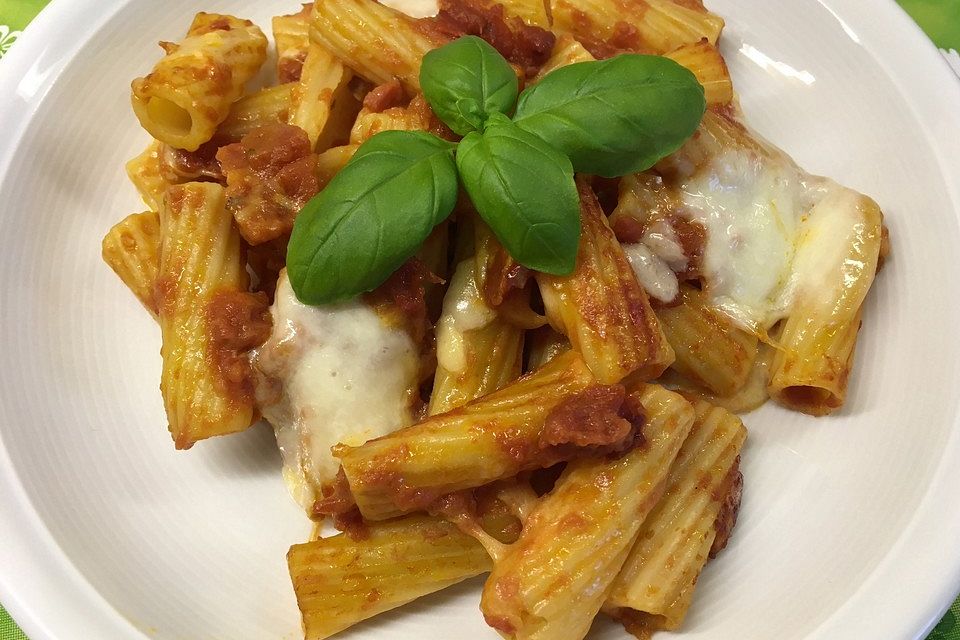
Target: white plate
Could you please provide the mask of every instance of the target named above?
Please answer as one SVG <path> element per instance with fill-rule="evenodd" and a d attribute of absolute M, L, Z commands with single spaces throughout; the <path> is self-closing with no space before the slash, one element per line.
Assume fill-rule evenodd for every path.
<path fill-rule="evenodd" d="M 298 637 L 298 618 L 283 559 L 289 544 L 305 540 L 309 527 L 282 487 L 271 434 L 265 427 L 175 453 L 166 431 L 158 390 L 159 342 L 156 326 L 99 258 L 100 238 L 113 222 L 142 206 L 123 174 L 123 162 L 140 151 L 146 140 L 129 108 L 129 83 L 159 56 L 158 39 L 177 40 L 197 9 L 237 13 L 268 27 L 268 15 L 294 9 L 297 2 L 242 0 L 55 0 L 0 65 L 0 531 L 0 598 L 34 640 L 78 638 L 253 639 Z M 747 486 L 740 525 L 729 550 L 707 568 L 682 639 L 921 639 L 960 589 L 960 448 L 957 405 L 960 310 L 956 259 L 960 238 L 960 87 L 934 48 L 891 0 L 711 0 L 710 5 L 729 20 L 722 43 L 751 124 L 807 167 L 875 196 L 886 212 L 895 252 L 869 300 L 847 407 L 837 417 L 815 420 L 770 407 L 748 417 L 751 438 L 743 461 Z M 346 638 L 495 638 L 478 614 L 476 581 L 362 626 Z M 624 638 L 622 630 L 600 622 L 593 638 Z"/>

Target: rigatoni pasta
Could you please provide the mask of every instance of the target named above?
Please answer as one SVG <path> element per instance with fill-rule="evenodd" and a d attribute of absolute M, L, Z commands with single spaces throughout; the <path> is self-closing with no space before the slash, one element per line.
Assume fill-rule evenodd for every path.
<path fill-rule="evenodd" d="M 315 4 L 310 36 L 313 41 L 324 47 L 360 75 L 377 84 L 386 83 L 398 78 L 410 92 L 419 92 L 419 70 L 423 54 L 445 42 L 444 36 L 424 30 L 411 18 L 400 12 L 380 4 L 374 0 L 318 0 Z"/>
<path fill-rule="evenodd" d="M 795 310 L 784 322 L 778 337 L 778 348 L 772 364 L 770 388 L 771 396 L 788 407 L 814 415 L 824 415 L 842 406 L 845 395 L 857 336 L 861 322 L 861 307 L 876 273 L 882 238 L 882 214 L 876 203 L 867 197 L 848 190 L 840 190 L 827 196 L 811 210 L 805 223 L 795 259 L 805 277 L 797 282 Z"/>
<path fill-rule="evenodd" d="M 673 369 L 668 370 L 660 379 L 662 383 L 670 388 L 679 390 L 688 397 L 702 399 L 711 404 L 725 409 L 736 414 L 744 414 L 760 407 L 770 399 L 768 388 L 770 366 L 774 353 L 774 348 L 764 343 L 758 343 L 757 353 L 743 386 L 730 395 L 719 395 L 709 392 L 701 385 L 688 379 Z"/>
<path fill-rule="evenodd" d="M 726 63 L 716 46 L 705 40 L 692 44 L 687 44 L 665 54 L 666 57 L 671 59 L 693 72 L 705 90 L 705 97 L 709 105 L 720 105 L 729 103 L 734 97 L 733 86 Z"/>
<path fill-rule="evenodd" d="M 423 97 L 418 95 L 411 100 L 407 105 L 390 107 L 378 112 L 366 107 L 360 110 L 350 132 L 349 139 L 350 144 L 359 145 L 368 140 L 373 136 L 383 131 L 397 130 L 410 131 L 429 130 L 435 126 L 435 119 Z"/>
<path fill-rule="evenodd" d="M 331 146 L 330 142 L 345 137 L 343 131 L 336 131 L 337 125 L 347 120 L 347 130 L 359 108 L 348 86 L 353 75 L 339 60 L 318 43 L 310 43 L 304 62 L 299 85 L 294 89 L 290 123 L 305 130 L 313 148 L 323 150 Z"/>
<path fill-rule="evenodd" d="M 160 220 L 162 241 L 155 293 L 155 299 L 163 341 L 161 389 L 171 434 L 178 449 L 188 448 L 201 439 L 243 430 L 250 426 L 255 415 L 250 367 L 244 353 L 264 340 L 269 329 L 264 303 L 247 293 L 248 279 L 241 253 L 240 237 L 226 208 L 224 188 L 216 183 L 188 183 L 167 189 Z"/>
<path fill-rule="evenodd" d="M 672 464 L 694 421 L 694 408 L 680 396 L 655 385 L 642 385 L 626 399 L 643 419 L 644 444 L 616 460 L 598 459 L 571 461 L 551 493 L 541 500 L 524 524 L 522 536 L 496 564 L 485 585 L 481 606 L 486 622 L 510 639 L 578 640 L 584 637 L 603 603 L 648 513 L 658 502 Z"/>
<path fill-rule="evenodd" d="M 478 542 L 443 520 L 422 516 L 411 516 L 401 519 L 369 525 L 362 539 L 355 540 L 344 534 L 292 546 L 287 557 L 294 590 L 303 618 L 304 635 L 307 640 L 322 640 L 359 622 L 487 571 L 491 565 L 490 557 Z"/>
<path fill-rule="evenodd" d="M 433 416 L 415 425 L 357 447 L 342 446 L 333 452 L 340 460 L 354 499 L 364 517 L 373 520 L 385 519 L 404 512 L 424 508 L 442 495 L 511 477 L 524 470 L 547 467 L 578 453 L 564 446 L 564 433 L 552 434 L 547 426 L 551 413 L 565 401 L 596 385 L 596 380 L 577 353 L 572 352 L 558 357 L 540 369 L 497 391 L 449 412 Z M 629 434 L 625 434 L 603 446 L 620 447 Z"/>
<path fill-rule="evenodd" d="M 200 13 L 195 19 L 182 43 L 165 45 L 166 55 L 146 77 L 136 79 L 132 85 L 133 108 L 142 126 L 157 139 L 174 147 L 193 151 L 212 138 L 218 125 L 228 116 L 231 104 L 241 96 L 245 85 L 265 62 L 267 41 L 261 30 L 250 22 L 225 15 Z"/>
<path fill-rule="evenodd" d="M 428 415 L 443 413 L 500 389 L 520 376 L 522 365 L 524 330 L 500 317 L 483 303 L 476 281 L 476 267 L 473 259 L 467 258 L 457 266 L 447 291 L 437 329 L 437 366 L 428 409 Z"/>
<path fill-rule="evenodd" d="M 329 182 L 347 163 L 356 151 L 359 145 L 351 144 L 331 147 L 317 156 L 317 161 L 316 172 L 319 189 L 325 187 Z"/>
<path fill-rule="evenodd" d="M 680 291 L 679 305 L 663 307 L 656 312 L 664 333 L 676 356 L 672 368 L 692 382 L 720 396 L 730 396 L 742 388 L 748 379 L 757 355 L 758 337 L 736 326 L 726 317 L 704 303 L 703 292 L 685 284 Z"/>
<path fill-rule="evenodd" d="M 553 29 L 559 34 L 568 34 L 581 41 L 598 57 L 605 57 L 613 53 L 625 51 L 648 52 L 663 54 L 704 39 L 713 45 L 717 41 L 724 25 L 723 19 L 703 8 L 702 4 L 672 0 L 647 0 L 643 2 L 619 3 L 609 0 L 553 0 L 552 5 Z"/>
<path fill-rule="evenodd" d="M 277 75 L 279 83 L 288 83 L 300 81 L 302 68 L 308 53 L 309 45 L 309 31 L 312 12 L 312 3 L 305 3 L 300 11 L 294 14 L 274 16 L 271 23 L 277 57 Z"/>
<path fill-rule="evenodd" d="M 549 3 L 545 0 L 505 0 L 502 5 L 505 15 L 521 19 L 527 25 L 549 30 L 551 20 Z M 497 3 L 491 2 L 490 4 L 495 7 Z"/>
<path fill-rule="evenodd" d="M 590 187 L 582 179 L 578 186 L 581 199 L 581 236 L 576 268 L 572 275 L 561 277 L 539 273 L 537 278 L 548 319 L 556 329 L 567 336 L 600 382 L 606 384 L 615 383 L 632 374 L 647 380 L 658 377 L 674 360 L 674 354 L 663 333 L 645 292 L 640 286 Z"/>
<path fill-rule="evenodd" d="M 264 88 L 247 95 L 233 104 L 227 117 L 217 130 L 215 136 L 225 144 L 238 141 L 254 130 L 262 126 L 284 122 L 288 122 L 293 103 L 293 95 L 297 84 L 292 82 Z"/>
<path fill-rule="evenodd" d="M 102 257 L 152 315 L 156 316 L 158 311 L 155 296 L 155 287 L 159 266 L 160 240 L 160 228 L 159 215 L 155 212 L 150 211 L 136 214 L 132 214 L 115 225 L 104 238 L 102 244 Z"/>
<path fill-rule="evenodd" d="M 153 140 L 143 152 L 126 163 L 125 167 L 128 177 L 137 190 L 144 202 L 153 211 L 159 211 L 162 203 L 164 193 L 169 184 L 165 178 L 161 175 L 160 158 L 159 158 L 161 143 Z"/>
<path fill-rule="evenodd" d="M 127 174 L 150 210 L 124 217 L 102 239 L 102 258 L 160 323 L 162 343 L 161 395 L 176 448 L 245 429 L 262 416 L 273 426 L 290 492 L 318 526 L 328 517 L 339 535 L 316 534 L 289 549 L 287 561 L 307 640 L 322 640 L 376 615 L 490 570 L 480 606 L 488 625 L 513 640 L 579 640 L 602 611 L 639 638 L 682 627 L 702 569 L 728 542 L 740 505 L 745 428 L 737 416 L 773 398 L 788 408 L 822 416 L 843 406 L 865 300 L 891 245 L 878 203 L 825 178 L 811 175 L 746 127 L 718 41 L 725 22 L 697 0 L 441 0 L 436 17 L 414 18 L 375 0 L 317 0 L 271 22 L 277 64 L 265 86 L 251 82 L 267 58 L 267 40 L 255 24 L 233 16 L 199 13 L 180 44 L 162 43 L 166 55 L 131 87 L 134 113 L 150 136 L 144 152 L 126 164 Z M 588 69 L 673 77 L 643 100 L 662 100 L 659 126 L 630 121 L 636 96 L 611 93 L 617 100 L 578 102 L 594 77 L 563 87 Z M 595 121 L 599 150 L 559 150 L 542 124 L 550 117 L 578 127 L 584 103 L 612 119 Z M 591 162 L 628 123 L 634 139 L 661 150 L 618 159 L 596 172 Z M 474 35 L 426 59 L 428 67 L 447 54 L 445 73 L 419 75 L 426 54 L 466 34 Z M 486 176 L 470 176 L 458 164 L 468 153 L 485 153 Z M 565 189 L 565 207 L 530 207 L 540 194 Z M 564 106 L 526 105 L 515 96 L 526 88 Z M 356 269 L 377 275 L 348 292 L 338 288 Z M 471 183 L 499 193 L 491 206 L 469 189 Z M 329 292 L 309 291 L 311 279 L 335 281 Z M 502 241 L 517 223 L 522 242 Z M 513 146 L 500 158 L 492 138 Z"/>
<path fill-rule="evenodd" d="M 645 520 L 604 604 L 604 608 L 622 620 L 629 630 L 641 637 L 638 630 L 679 629 L 688 609 L 699 574 L 708 560 L 725 546 L 739 506 L 739 490 L 743 480 L 737 465 L 747 433 L 740 419 L 725 410 L 699 400 L 693 403 L 696 416 L 689 434 L 678 454 L 667 479 L 665 493 Z M 726 505 L 730 513 L 721 513 Z M 728 506 L 727 497 L 733 496 Z"/>

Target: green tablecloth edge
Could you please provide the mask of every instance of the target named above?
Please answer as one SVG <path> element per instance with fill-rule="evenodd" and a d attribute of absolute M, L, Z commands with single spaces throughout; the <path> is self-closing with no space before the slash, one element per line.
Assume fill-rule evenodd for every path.
<path fill-rule="evenodd" d="M 942 48 L 960 50 L 960 0 L 898 0 L 938 46 Z M 47 0 L 0 0 L 0 56 L 14 44 L 19 33 L 47 3 Z M 960 640 L 960 596 L 951 608 L 926 640 Z M 19 629 L 6 611 L 0 605 L 0 640 L 28 640 L 27 636 Z"/>

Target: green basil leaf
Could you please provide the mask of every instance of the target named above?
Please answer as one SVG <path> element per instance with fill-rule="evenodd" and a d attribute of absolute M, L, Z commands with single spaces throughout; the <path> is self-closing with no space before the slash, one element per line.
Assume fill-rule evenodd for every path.
<path fill-rule="evenodd" d="M 625 54 L 606 60 L 572 64 L 549 73 L 544 79 L 521 94 L 514 120 L 519 127 L 538 136 L 568 156 L 576 171 L 612 178 L 648 169 L 660 159 L 674 152 L 694 133 L 702 118 L 706 105 L 703 89 L 692 72 L 665 57 Z"/>
<path fill-rule="evenodd" d="M 570 160 L 537 137 L 518 128 L 504 116 L 491 119 L 483 133 L 473 132 L 467 134 L 458 147 L 456 159 L 463 185 L 479 214 L 491 228 L 511 255 L 520 263 L 532 269 L 557 275 L 568 275 L 575 267 L 580 232 L 579 201 Z"/>
<path fill-rule="evenodd" d="M 497 112 L 507 114 L 514 108 L 518 93 L 518 78 L 511 66 L 490 44 L 477 36 L 465 36 L 439 48 L 430 51 L 423 57 L 420 73 L 421 90 L 437 116 L 459 135 L 465 135 L 470 132 L 482 130 L 489 114 Z"/>
<path fill-rule="evenodd" d="M 425 132 L 385 131 L 372 137 L 359 148 L 351 160 L 331 181 L 325 189 L 306 204 L 296 219 L 287 252 L 287 270 L 294 292 L 303 303 L 316 305 L 341 301 L 379 286 L 418 249 L 434 227 L 451 213 L 458 195 L 458 180 L 453 155 L 454 145 Z"/>

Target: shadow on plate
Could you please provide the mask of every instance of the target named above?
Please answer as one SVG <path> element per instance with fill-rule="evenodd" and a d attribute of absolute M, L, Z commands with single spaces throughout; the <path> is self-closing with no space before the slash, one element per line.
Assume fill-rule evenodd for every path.
<path fill-rule="evenodd" d="M 282 462 L 273 431 L 269 424 L 262 420 L 244 432 L 210 439 L 197 444 L 197 448 L 202 447 L 205 460 L 223 474 L 231 477 L 265 475 L 269 474 L 280 477 Z"/>

